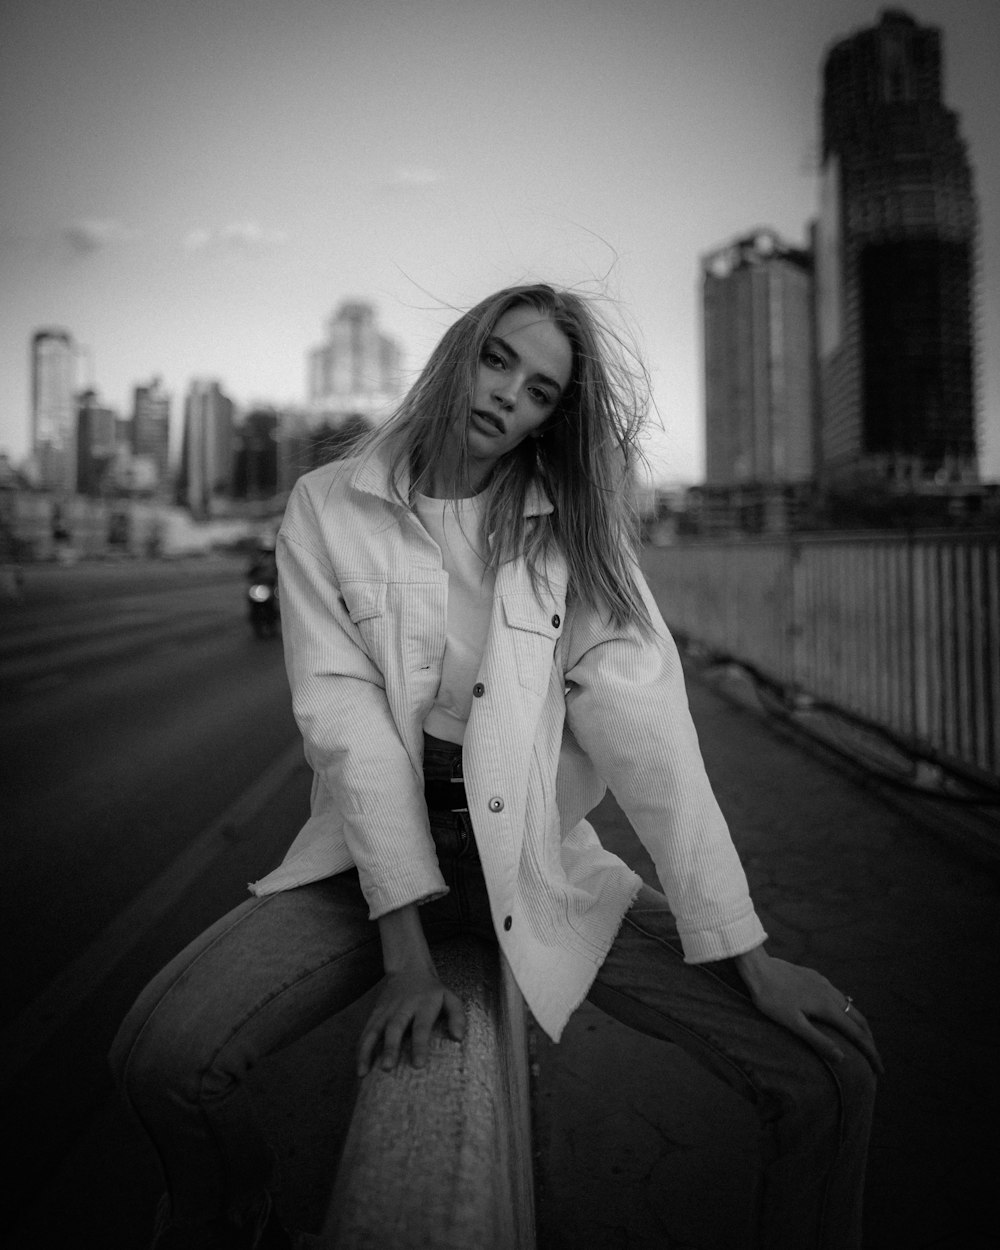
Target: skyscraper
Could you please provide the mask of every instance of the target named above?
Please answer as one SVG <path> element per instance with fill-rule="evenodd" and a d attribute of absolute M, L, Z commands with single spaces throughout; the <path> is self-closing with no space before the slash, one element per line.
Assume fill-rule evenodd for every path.
<path fill-rule="evenodd" d="M 973 303 L 975 264 L 976 205 L 971 171 L 956 115 L 943 104 L 941 33 L 896 9 L 882 11 L 878 24 L 841 40 L 828 51 L 823 68 L 822 133 L 822 201 L 816 236 L 822 467 L 830 475 L 866 467 L 896 481 L 975 480 L 976 470 Z"/>
<path fill-rule="evenodd" d="M 779 485 L 809 481 L 814 476 L 814 368 L 812 263 L 808 252 L 785 244 L 773 231 L 759 230 L 713 251 L 702 259 L 705 374 L 706 446 L 706 483 L 723 486 L 742 484 Z"/>
<path fill-rule="evenodd" d="M 117 447 L 115 412 L 102 403 L 96 389 L 90 388 L 79 394 L 77 401 L 77 453 L 76 488 L 79 493 L 85 495 L 99 495 L 108 483 L 106 475 L 115 458 Z"/>
<path fill-rule="evenodd" d="M 314 467 L 323 460 L 317 453 L 317 439 L 309 414 L 299 408 L 284 408 L 278 415 L 277 442 L 277 493 L 288 493 L 301 474 Z"/>
<path fill-rule="evenodd" d="M 252 500 L 271 499 L 278 491 L 279 461 L 278 449 L 280 416 L 277 409 L 267 406 L 258 406 L 249 411 L 237 432 L 236 441 L 234 494 L 238 498 Z"/>
<path fill-rule="evenodd" d="M 194 516 L 203 517 L 211 515 L 215 498 L 231 496 L 233 487 L 235 447 L 234 420 L 234 404 L 223 392 L 218 382 L 194 380 L 190 385 L 185 404 L 182 449 L 178 483 L 178 499 L 187 505 Z"/>
<path fill-rule="evenodd" d="M 342 304 L 328 322 L 326 341 L 308 353 L 308 402 L 313 414 L 338 424 L 350 416 L 359 416 L 374 422 L 385 415 L 400 392 L 400 349 L 394 340 L 378 331 L 374 307 L 365 302 L 349 301 Z"/>
<path fill-rule="evenodd" d="M 157 487 L 161 489 L 167 484 L 169 475 L 169 424 L 170 398 L 158 377 L 154 377 L 147 386 L 135 386 L 132 422 L 132 450 L 135 457 L 149 460 L 155 468 Z"/>
<path fill-rule="evenodd" d="M 50 328 L 37 331 L 31 340 L 31 411 L 33 452 L 38 466 L 40 484 L 47 489 L 70 493 L 76 490 L 76 415 L 74 400 L 76 354 L 72 338 L 67 330 Z"/>

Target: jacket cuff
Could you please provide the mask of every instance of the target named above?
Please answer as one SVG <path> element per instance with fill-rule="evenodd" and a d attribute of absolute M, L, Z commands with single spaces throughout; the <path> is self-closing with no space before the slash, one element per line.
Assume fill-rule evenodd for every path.
<path fill-rule="evenodd" d="M 359 871 L 359 879 L 363 893 L 369 906 L 369 920 L 376 920 L 382 915 L 414 903 L 421 905 L 446 895 L 449 890 L 439 869 L 435 863 L 405 872 L 380 877 L 376 880 Z"/>
<path fill-rule="evenodd" d="M 685 963 L 695 964 L 716 961 L 741 954 L 762 944 L 767 938 L 767 934 L 755 912 L 751 911 L 745 916 L 719 927 L 686 930 L 679 924 L 678 931 L 683 948 Z"/>

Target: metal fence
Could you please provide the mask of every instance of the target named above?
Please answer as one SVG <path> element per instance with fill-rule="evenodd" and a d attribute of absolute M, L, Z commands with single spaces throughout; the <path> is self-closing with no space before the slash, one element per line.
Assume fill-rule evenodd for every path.
<path fill-rule="evenodd" d="M 886 731 L 921 753 L 989 778 L 1000 779 L 1000 535 L 851 535 L 837 534 L 774 539 L 694 540 L 645 551 L 643 564 L 669 627 L 717 652 L 748 664 L 785 689 L 808 694 Z"/>

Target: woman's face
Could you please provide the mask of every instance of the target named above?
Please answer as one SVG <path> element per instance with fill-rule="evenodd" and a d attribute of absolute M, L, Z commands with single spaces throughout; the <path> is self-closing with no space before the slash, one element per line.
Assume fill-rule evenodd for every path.
<path fill-rule="evenodd" d="M 467 432 L 467 452 L 471 480 L 482 484 L 497 461 L 542 427 L 553 413 L 570 380 L 574 355 L 569 339 L 546 314 L 524 304 L 508 310 L 498 320 L 480 358 Z"/>

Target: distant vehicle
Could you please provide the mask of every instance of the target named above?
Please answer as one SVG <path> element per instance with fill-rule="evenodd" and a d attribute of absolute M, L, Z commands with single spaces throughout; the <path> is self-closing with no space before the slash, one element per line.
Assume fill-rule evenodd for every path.
<path fill-rule="evenodd" d="M 273 540 L 262 538 L 258 543 L 254 557 L 247 571 L 249 582 L 247 593 L 248 597 L 249 620 L 256 636 L 260 638 L 273 637 L 279 629 L 280 617 L 278 597 L 278 573 Z"/>
<path fill-rule="evenodd" d="M 259 638 L 269 638 L 276 635 L 280 626 L 280 615 L 277 582 L 250 580 L 247 591 L 249 620 L 254 633 Z"/>

